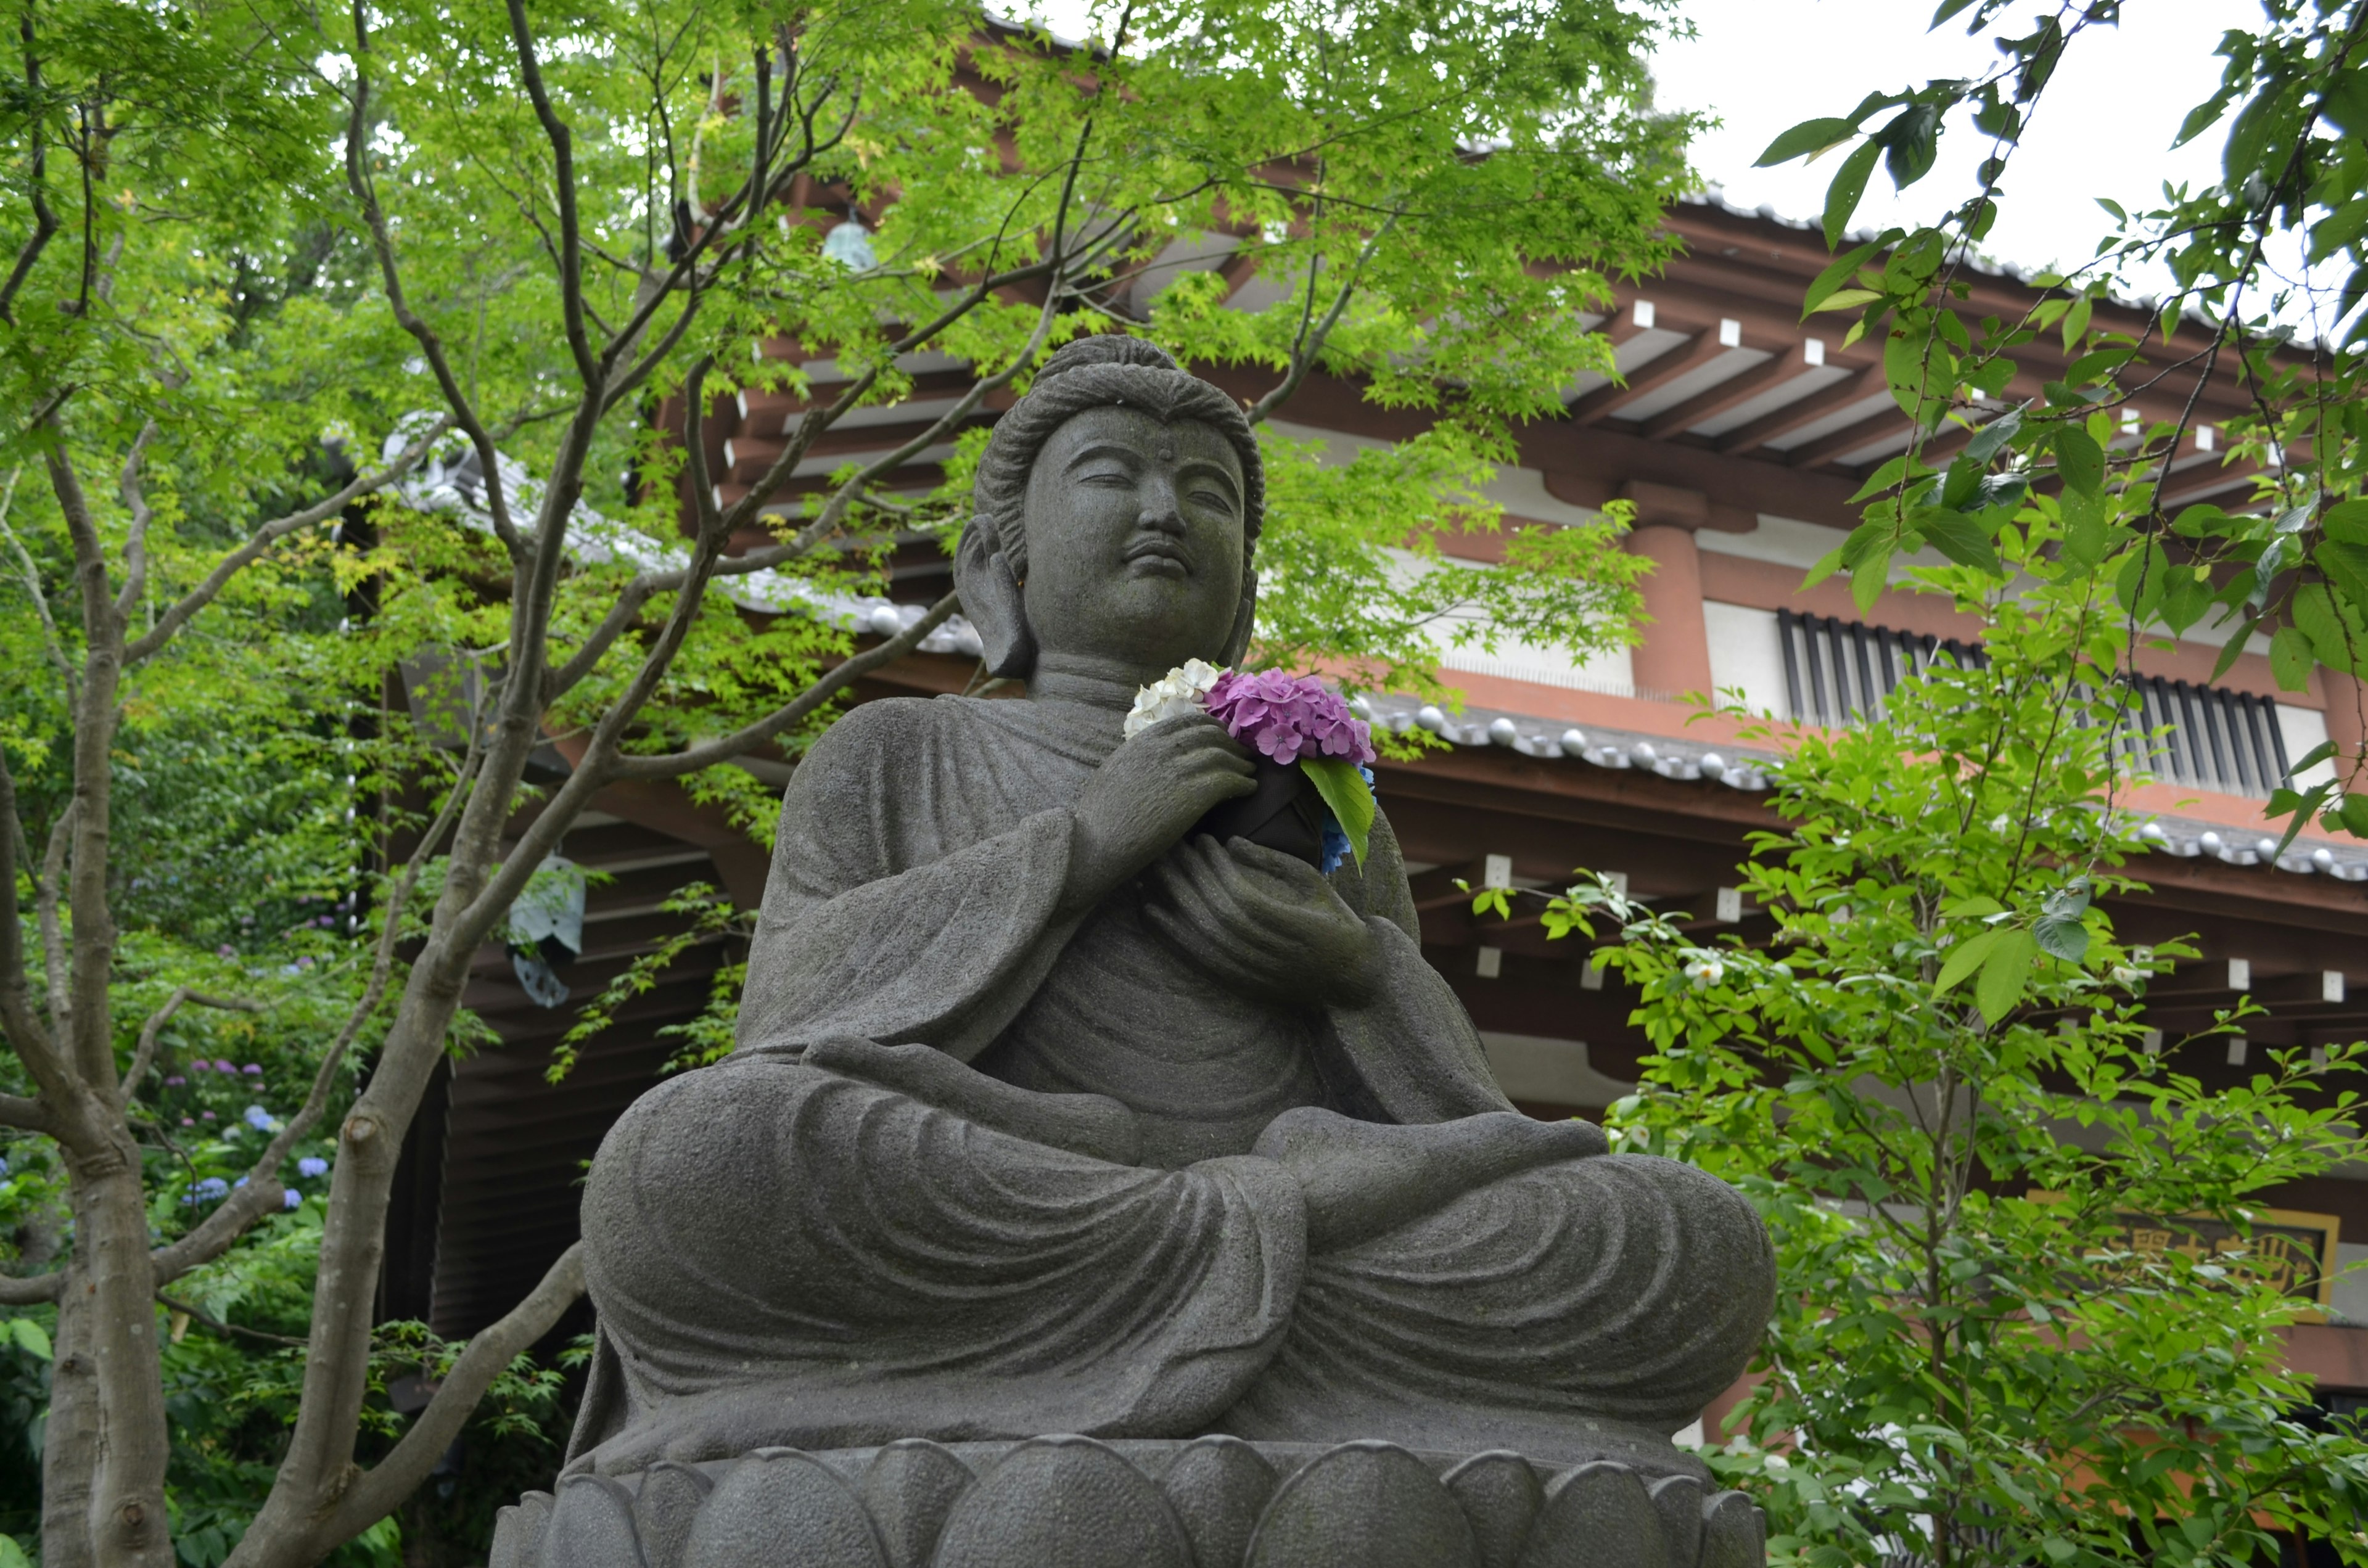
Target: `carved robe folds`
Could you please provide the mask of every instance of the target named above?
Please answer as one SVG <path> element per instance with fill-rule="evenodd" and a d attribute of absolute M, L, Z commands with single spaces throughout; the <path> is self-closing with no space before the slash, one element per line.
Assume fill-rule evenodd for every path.
<path fill-rule="evenodd" d="M 1651 1452 L 1741 1371 L 1766 1320 L 1774 1282 L 1765 1233 L 1737 1194 L 1690 1167 L 1641 1155 L 1571 1160 L 1450 1195 L 1419 1217 L 1353 1247 L 1310 1254 L 1302 1190 L 1281 1166 L 1247 1152 L 1277 1112 L 1315 1104 L 1372 1122 L 1429 1123 L 1506 1108 L 1463 1007 L 1421 958 L 1401 861 L 1384 822 L 1363 873 L 1343 867 L 1334 882 L 1383 943 L 1387 980 L 1363 1006 L 1297 1012 L 1230 995 L 1151 924 L 1128 889 L 1080 918 L 1060 912 L 1071 836 L 1068 805 L 1118 740 L 1109 713 L 1054 702 L 942 699 L 873 702 L 840 721 L 801 766 L 788 792 L 734 1059 L 661 1085 L 619 1121 L 595 1161 L 584 1201 L 587 1267 L 601 1344 L 570 1468 L 630 1472 L 661 1458 L 712 1460 L 774 1445 L 827 1450 L 921 1437 L 948 1441 L 1068 1432 L 1115 1437 L 1383 1438 L 1433 1451 L 1512 1448 L 1543 1459 Z M 1022 1092 L 1108 1095 L 1131 1110 L 1142 1153 L 1134 1165 L 1051 1147 L 804 1060 L 807 1048 L 844 1038 L 933 1047 Z"/>

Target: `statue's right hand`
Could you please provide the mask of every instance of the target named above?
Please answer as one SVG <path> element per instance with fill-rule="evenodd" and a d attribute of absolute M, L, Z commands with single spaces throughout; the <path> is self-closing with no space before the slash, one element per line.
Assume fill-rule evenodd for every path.
<path fill-rule="evenodd" d="M 1075 827 L 1066 903 L 1073 909 L 1092 904 L 1182 839 L 1187 831 L 1215 805 L 1255 790 L 1255 768 L 1247 750 L 1227 735 L 1220 723 L 1203 714 L 1167 720 L 1123 742 L 1088 780 L 1074 810 Z"/>

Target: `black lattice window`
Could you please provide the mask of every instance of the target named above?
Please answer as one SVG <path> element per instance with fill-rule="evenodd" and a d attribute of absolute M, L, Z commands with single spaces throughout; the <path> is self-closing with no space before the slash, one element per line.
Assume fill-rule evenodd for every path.
<path fill-rule="evenodd" d="M 2157 676 L 2140 676 L 2134 683 L 2140 708 L 2120 749 L 2135 757 L 2148 744 L 2144 738 L 2162 731 L 2143 764 L 2147 771 L 2180 785 L 2237 795 L 2265 797 L 2285 780 L 2290 767 L 2273 699 Z M 1778 619 L 1787 694 L 1794 720 L 1835 727 L 1884 713 L 1887 699 L 1901 682 L 1944 653 L 1962 666 L 1978 665 L 1985 657 L 1977 646 L 1833 618 L 1779 610 Z"/>

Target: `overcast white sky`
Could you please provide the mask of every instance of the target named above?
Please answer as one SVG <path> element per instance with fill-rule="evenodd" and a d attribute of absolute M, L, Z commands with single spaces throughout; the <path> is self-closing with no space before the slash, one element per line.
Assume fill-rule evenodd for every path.
<path fill-rule="evenodd" d="M 1899 89 L 1939 75 L 1975 75 L 1998 60 L 1993 45 L 1966 39 L 1958 22 L 1928 34 L 1932 0 L 1682 0 L 1699 38 L 1667 50 L 1656 62 L 1663 105 L 1710 112 L 1725 122 L 1696 142 L 1696 166 L 1735 203 L 1807 220 L 1818 216 L 1837 156 L 1763 170 L 1751 165 L 1779 131 L 1813 116 L 1847 114 L 1866 93 Z M 2218 131 L 2175 153 L 2169 147 L 2186 111 L 2215 90 L 2222 62 L 2212 53 L 2222 32 L 2259 15 L 2249 0 L 2145 0 L 2126 7 L 2122 27 L 2083 34 L 2047 89 L 2029 135 L 2010 162 L 1999 222 L 1987 244 L 1993 256 L 2030 269 L 2086 260 L 2112 222 L 2093 199 L 2105 195 L 2133 205 L 2152 200 L 2166 179 L 2203 185 L 2215 173 Z M 1952 122 L 1939 165 L 1920 183 L 1897 195 L 1879 165 L 1853 224 L 1875 228 L 1929 221 L 1964 197 L 1987 146 L 1962 116 Z"/>
<path fill-rule="evenodd" d="M 2007 176 L 2000 219 L 1986 244 L 1992 256 L 2030 270 L 2086 261 L 2112 222 L 2094 202 L 2107 195 L 2134 208 L 2154 203 L 2165 180 L 2202 185 L 2213 177 L 2226 121 L 2175 153 L 2169 145 L 2187 111 L 2215 90 L 2222 62 L 2213 52 L 2224 29 L 2251 25 L 2260 9 L 2253 0 L 2140 0 L 2126 6 L 2121 27 L 2086 32 L 2067 53 Z M 1927 32 L 1935 0 L 1679 0 L 1699 37 L 1664 51 L 1655 61 L 1664 106 L 1704 110 L 1723 122 L 1696 142 L 1695 165 L 1735 203 L 1810 221 L 1819 216 L 1836 157 L 1759 171 L 1753 163 L 1777 133 L 1809 117 L 1845 114 L 1870 91 L 1899 89 L 1940 75 L 1977 75 L 1998 58 L 1992 43 L 1966 39 L 1961 21 Z M 1937 167 L 1902 196 L 1878 165 L 1853 223 L 1859 227 L 1912 226 L 1945 212 L 1973 188 L 1972 171 L 1989 149 L 1961 113 L 1952 122 Z M 1062 33 L 1081 33 L 1091 0 L 1005 0 L 1012 14 L 1036 13 Z M 2053 0 L 2026 0 L 2021 11 L 2055 10 Z"/>

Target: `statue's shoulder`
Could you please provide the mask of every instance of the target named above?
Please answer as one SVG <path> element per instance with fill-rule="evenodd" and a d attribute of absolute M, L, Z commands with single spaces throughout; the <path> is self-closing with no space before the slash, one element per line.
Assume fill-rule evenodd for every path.
<path fill-rule="evenodd" d="M 979 704 L 956 698 L 899 698 L 871 699 L 851 707 L 812 744 L 800 767 L 832 773 L 896 771 L 967 738 L 976 723 L 966 710 Z"/>

